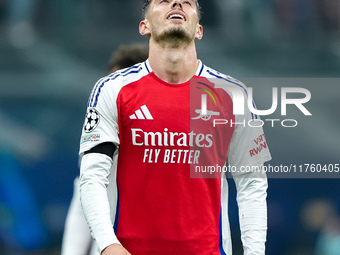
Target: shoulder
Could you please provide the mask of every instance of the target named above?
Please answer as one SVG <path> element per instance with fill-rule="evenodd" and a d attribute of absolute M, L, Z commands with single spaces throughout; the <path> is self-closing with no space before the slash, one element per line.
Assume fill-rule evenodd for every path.
<path fill-rule="evenodd" d="M 200 75 L 202 77 L 204 77 L 208 79 L 215 84 L 220 84 L 224 87 L 226 86 L 230 88 L 234 87 L 237 88 L 241 88 L 247 95 L 247 88 L 245 84 L 229 75 L 227 75 L 216 70 L 203 64 L 202 65 L 202 69 Z"/>
<path fill-rule="evenodd" d="M 95 106 L 97 101 L 99 97 L 106 94 L 110 96 L 110 97 L 114 97 L 118 95 L 121 89 L 125 86 L 137 81 L 145 76 L 149 74 L 148 68 L 144 61 L 128 68 L 121 69 L 109 75 L 103 77 L 97 81 L 93 88 L 90 98 L 89 102 L 89 106 Z"/>
<path fill-rule="evenodd" d="M 124 86 L 136 81 L 149 74 L 149 71 L 145 62 L 141 62 L 143 63 L 139 63 L 127 68 L 121 69 L 103 78 L 106 79 L 109 84 L 115 84 L 118 86 Z"/>

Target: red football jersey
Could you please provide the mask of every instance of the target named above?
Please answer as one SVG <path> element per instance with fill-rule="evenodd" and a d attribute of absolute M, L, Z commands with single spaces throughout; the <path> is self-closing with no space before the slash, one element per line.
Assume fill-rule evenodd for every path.
<path fill-rule="evenodd" d="M 247 90 L 244 85 L 228 76 L 223 75 L 200 63 L 196 74 L 191 81 L 181 84 L 170 84 L 163 81 L 154 74 L 147 61 L 127 69 L 122 70 L 102 79 L 95 85 L 88 103 L 88 110 L 82 136 L 80 154 L 103 142 L 113 142 L 118 146 L 119 150 L 116 180 L 117 190 L 117 198 L 114 214 L 114 230 L 119 241 L 132 254 L 139 255 L 162 254 L 166 255 L 183 254 L 208 255 L 231 254 L 231 246 L 227 206 L 228 196 L 226 174 L 220 169 L 226 169 L 226 162 L 238 169 L 242 166 L 258 165 L 271 158 L 261 127 L 251 127 L 245 124 L 257 117 L 246 109 L 244 116 L 233 115 L 233 95 L 228 88 L 239 87 L 247 97 Z M 216 119 L 225 121 L 226 125 L 216 125 Z M 255 148 L 259 148 L 256 154 L 250 152 Z M 216 82 L 221 82 L 224 86 L 216 86 Z"/>

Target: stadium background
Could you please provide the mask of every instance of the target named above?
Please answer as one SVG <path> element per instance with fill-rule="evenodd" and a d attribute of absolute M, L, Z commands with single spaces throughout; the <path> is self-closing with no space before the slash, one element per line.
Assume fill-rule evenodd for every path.
<path fill-rule="evenodd" d="M 78 145 L 85 112 L 85 105 L 93 84 L 108 71 L 108 60 L 111 54 L 119 45 L 146 41 L 138 32 L 138 24 L 141 18 L 141 1 L 95 0 L 0 0 L 0 205 L 0 254 L 59 254 L 65 218 L 72 193 L 74 177 L 78 175 Z M 340 74 L 340 2 L 332 0 L 224 0 L 201 0 L 205 36 L 197 45 L 199 58 L 207 65 L 236 78 L 308 78 L 316 81 L 317 85 L 312 88 L 312 101 L 306 106 L 314 115 L 308 118 L 296 114 L 302 125 L 293 129 L 264 127 L 273 158 L 271 164 L 275 165 L 295 163 L 339 163 L 339 132 L 340 128 L 338 95 L 340 91 L 337 80 Z M 268 202 L 268 229 L 267 254 L 284 255 L 317 254 L 316 250 L 325 246 L 329 251 L 322 254 L 340 254 L 340 232 L 338 213 L 340 208 L 338 179 L 305 178 L 301 179 L 286 178 L 282 179 L 269 179 Z M 235 254 L 241 254 L 241 249 L 234 186 L 231 180 L 231 194 L 230 214 Z M 271 101 L 267 97 L 255 95 L 258 109 L 266 109 Z M 304 87 L 308 89 L 308 84 L 296 84 Z"/>

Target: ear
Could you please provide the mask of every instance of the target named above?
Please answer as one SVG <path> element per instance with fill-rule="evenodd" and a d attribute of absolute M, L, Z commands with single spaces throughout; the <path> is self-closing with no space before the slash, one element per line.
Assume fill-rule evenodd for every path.
<path fill-rule="evenodd" d="M 201 40 L 203 36 L 203 26 L 199 24 L 197 25 L 197 29 L 195 37 L 196 39 Z"/>
<path fill-rule="evenodd" d="M 139 25 L 139 33 L 142 35 L 150 36 L 150 32 L 151 33 L 149 28 L 148 25 L 148 20 L 146 19 L 142 21 L 141 21 Z"/>

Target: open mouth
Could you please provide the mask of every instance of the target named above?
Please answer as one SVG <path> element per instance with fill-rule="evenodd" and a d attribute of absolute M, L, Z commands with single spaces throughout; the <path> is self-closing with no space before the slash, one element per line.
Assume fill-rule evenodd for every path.
<path fill-rule="evenodd" d="M 181 20 L 186 21 L 186 20 L 185 16 L 184 16 L 180 14 L 176 13 L 177 14 L 173 14 L 169 15 L 167 19 L 170 20 L 168 19 Z"/>

